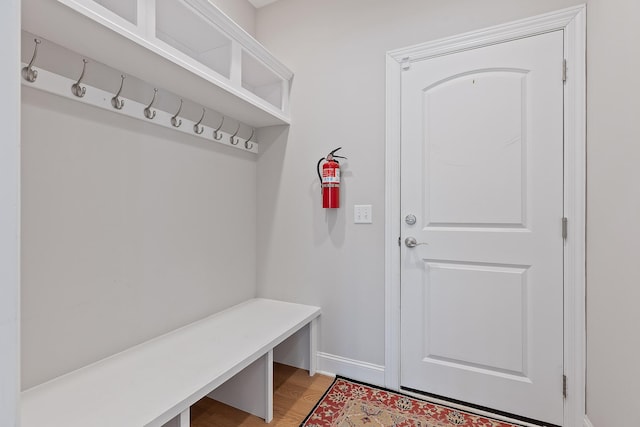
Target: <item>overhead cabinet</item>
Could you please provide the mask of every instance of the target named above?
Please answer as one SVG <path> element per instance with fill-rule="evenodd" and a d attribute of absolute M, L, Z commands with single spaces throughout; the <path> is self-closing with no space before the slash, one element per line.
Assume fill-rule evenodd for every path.
<path fill-rule="evenodd" d="M 141 80 L 254 128 L 290 123 L 288 90 L 294 74 L 273 56 L 251 36 L 207 0 L 23 0 L 23 30 Z"/>

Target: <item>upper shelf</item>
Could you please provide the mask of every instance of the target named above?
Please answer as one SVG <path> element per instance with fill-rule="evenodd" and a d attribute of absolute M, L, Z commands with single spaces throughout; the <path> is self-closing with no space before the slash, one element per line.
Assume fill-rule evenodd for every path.
<path fill-rule="evenodd" d="M 293 73 L 270 54 L 267 50 L 223 13 L 206 0 L 23 0 L 22 25 L 23 29 L 91 58 L 170 91 L 253 127 L 260 127 L 290 123 L 288 95 Z"/>

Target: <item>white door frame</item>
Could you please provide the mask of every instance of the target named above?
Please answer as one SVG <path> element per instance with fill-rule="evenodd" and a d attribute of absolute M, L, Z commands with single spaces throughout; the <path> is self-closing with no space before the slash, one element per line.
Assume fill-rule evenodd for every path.
<path fill-rule="evenodd" d="M 586 163 L 586 5 L 570 8 L 489 28 L 393 51 L 387 52 L 386 103 L 386 141 L 385 288 L 385 386 L 398 391 L 400 384 L 400 235 L 400 162 L 401 72 L 413 62 L 557 30 L 564 30 L 565 56 L 567 63 L 567 78 L 564 89 L 564 142 L 564 202 L 565 216 L 568 220 L 568 231 L 564 251 L 565 279 L 564 298 L 564 366 L 567 383 L 563 427 L 582 427 L 585 423 L 585 410 L 586 330 L 585 307 Z"/>

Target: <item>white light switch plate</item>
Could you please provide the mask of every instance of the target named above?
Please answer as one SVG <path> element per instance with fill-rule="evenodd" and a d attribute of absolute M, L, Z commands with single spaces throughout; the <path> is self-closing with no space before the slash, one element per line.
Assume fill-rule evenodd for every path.
<path fill-rule="evenodd" d="M 359 224 L 368 224 L 372 223 L 372 205 L 354 205 L 354 223 Z"/>

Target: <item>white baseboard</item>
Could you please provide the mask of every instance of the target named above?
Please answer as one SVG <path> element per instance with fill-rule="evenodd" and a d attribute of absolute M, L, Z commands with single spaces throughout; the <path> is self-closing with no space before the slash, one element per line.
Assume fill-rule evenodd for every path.
<path fill-rule="evenodd" d="M 318 373 L 331 376 L 340 375 L 358 381 L 380 386 L 384 386 L 385 382 L 385 367 L 383 366 L 351 359 L 326 353 L 317 352 L 317 367 Z"/>
<path fill-rule="evenodd" d="M 588 416 L 585 415 L 583 425 L 583 427 L 594 427 L 594 426 L 590 420 L 589 420 Z"/>

